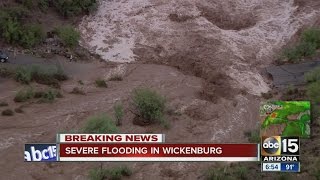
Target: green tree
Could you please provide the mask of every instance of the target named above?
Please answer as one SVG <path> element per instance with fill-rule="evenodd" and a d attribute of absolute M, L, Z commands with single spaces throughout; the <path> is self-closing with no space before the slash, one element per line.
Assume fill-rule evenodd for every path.
<path fill-rule="evenodd" d="M 9 43 L 15 43 L 19 41 L 21 33 L 21 27 L 20 23 L 17 20 L 10 18 L 3 24 L 2 34 L 3 38 Z"/>
<path fill-rule="evenodd" d="M 80 38 L 80 34 L 76 29 L 71 26 L 66 26 L 58 28 L 57 27 L 56 31 L 59 37 L 62 41 L 67 47 L 73 47 L 77 45 Z"/>
<path fill-rule="evenodd" d="M 24 47 L 26 48 L 30 48 L 35 46 L 42 42 L 42 41 L 44 37 L 44 33 L 41 27 L 42 26 L 36 25 L 27 25 L 29 26 L 25 26 L 24 29 L 21 34 L 21 38 L 19 43 Z"/>

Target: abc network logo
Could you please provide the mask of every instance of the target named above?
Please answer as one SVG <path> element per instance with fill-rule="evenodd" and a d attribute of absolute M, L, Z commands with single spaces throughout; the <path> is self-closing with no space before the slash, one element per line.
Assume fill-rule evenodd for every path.
<path fill-rule="evenodd" d="M 261 148 L 261 155 L 264 156 L 271 156 L 290 155 L 299 155 L 299 138 L 297 137 L 286 137 L 276 136 L 273 136 L 269 137 L 262 137 Z"/>

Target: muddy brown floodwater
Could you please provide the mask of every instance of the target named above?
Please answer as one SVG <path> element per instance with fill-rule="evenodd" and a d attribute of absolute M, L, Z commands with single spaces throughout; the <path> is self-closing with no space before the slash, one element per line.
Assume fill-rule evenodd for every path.
<path fill-rule="evenodd" d="M 81 128 L 89 116 L 103 112 L 112 113 L 112 107 L 115 102 L 122 101 L 126 110 L 124 121 L 119 131 L 129 133 L 166 133 L 166 142 L 210 142 L 214 143 L 247 142 L 243 132 L 255 129 L 259 122 L 259 109 L 260 93 L 270 90 L 259 70 L 271 63 L 273 56 L 303 27 L 313 25 L 319 17 L 319 6 L 317 1 L 304 2 L 289 0 L 215 0 L 211 1 L 199 0 L 117 0 L 113 1 L 101 0 L 98 10 L 95 14 L 84 17 L 79 26 L 82 37 L 81 45 L 98 54 L 106 61 L 112 61 L 116 64 L 94 62 L 93 64 L 81 65 L 81 73 L 71 73 L 72 78 L 61 85 L 64 97 L 51 104 L 33 104 L 26 106 L 24 114 L 16 114 L 12 117 L 1 116 L 0 135 L 0 174 L 8 175 L 5 179 L 64 179 L 72 179 L 79 180 L 86 179 L 90 168 L 99 167 L 99 163 L 24 163 L 22 147 L 25 142 L 54 142 L 56 133 L 73 131 Z M 132 90 L 140 86 L 146 86 L 156 90 L 166 96 L 169 108 L 178 111 L 180 115 L 167 116 L 172 128 L 167 130 L 157 126 L 140 127 L 132 124 L 133 116 L 128 110 Z M 146 163 L 139 162 L 135 163 L 125 163 L 134 171 L 130 179 L 191 179 L 203 179 L 203 171 L 214 163 L 195 163 L 178 162 Z M 22 86 L 10 80 L 1 80 L 1 100 L 8 101 L 11 108 L 20 106 L 11 100 Z M 95 88 L 94 81 L 98 78 L 107 78 L 114 72 L 124 74 L 124 81 L 108 82 L 109 87 L 105 89 Z M 77 86 L 84 88 L 85 96 L 69 94 L 72 88 Z M 107 168 L 121 163 L 106 163 L 102 165 Z M 66 66 L 66 71 L 73 71 L 72 66 Z M 82 80 L 85 84 L 80 86 L 77 80 Z"/>

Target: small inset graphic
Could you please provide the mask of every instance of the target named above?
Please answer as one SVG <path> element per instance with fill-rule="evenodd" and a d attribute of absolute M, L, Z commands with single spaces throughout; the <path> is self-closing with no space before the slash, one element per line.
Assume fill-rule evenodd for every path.
<path fill-rule="evenodd" d="M 303 138 L 310 138 L 310 129 L 311 115 L 310 111 L 311 107 L 309 101 L 268 101 L 260 105 L 261 126 L 261 130 L 260 132 L 261 136 L 269 137 L 272 136 L 295 136 Z"/>

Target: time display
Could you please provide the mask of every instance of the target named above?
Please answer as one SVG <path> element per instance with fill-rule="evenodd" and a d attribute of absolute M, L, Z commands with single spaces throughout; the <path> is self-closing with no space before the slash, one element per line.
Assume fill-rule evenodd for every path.
<path fill-rule="evenodd" d="M 263 163 L 262 166 L 262 171 L 281 171 L 281 163 Z"/>

